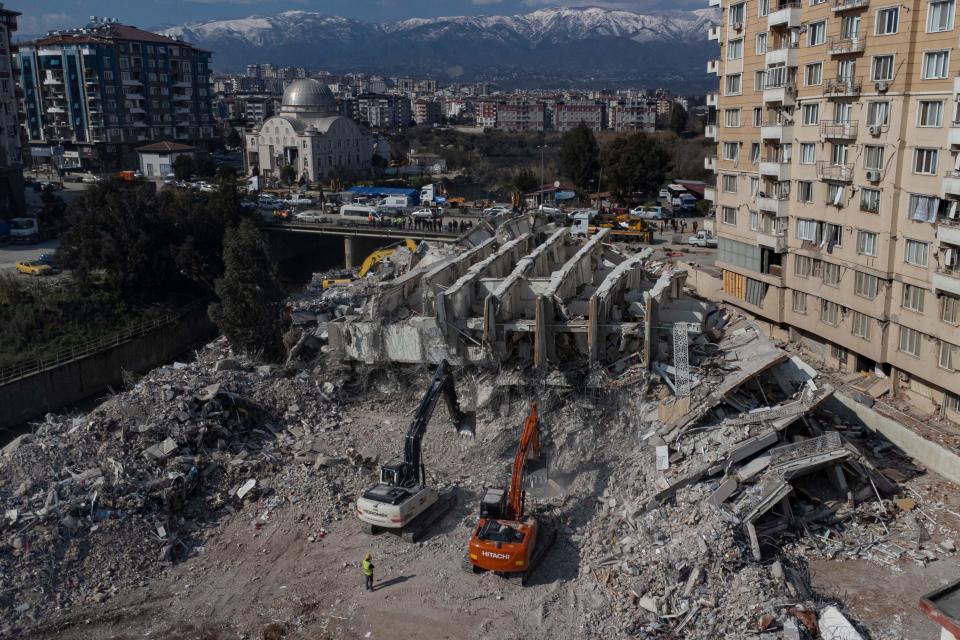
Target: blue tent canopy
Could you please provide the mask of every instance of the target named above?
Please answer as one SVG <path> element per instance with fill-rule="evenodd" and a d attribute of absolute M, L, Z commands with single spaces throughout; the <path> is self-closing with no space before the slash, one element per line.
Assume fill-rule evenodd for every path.
<path fill-rule="evenodd" d="M 412 198 L 419 198 L 419 190 L 412 188 L 384 187 L 374 186 L 370 187 L 366 186 L 352 186 L 347 191 L 360 195 L 374 197 L 401 196 Z"/>

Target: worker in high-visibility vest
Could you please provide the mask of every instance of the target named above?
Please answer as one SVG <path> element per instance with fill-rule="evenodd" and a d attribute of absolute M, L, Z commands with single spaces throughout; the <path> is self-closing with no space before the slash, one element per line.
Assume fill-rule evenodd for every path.
<path fill-rule="evenodd" d="M 373 591 L 373 579 L 374 581 L 373 572 L 374 566 L 372 562 L 372 555 L 367 552 L 362 563 L 362 569 L 365 576 L 366 588 L 369 591 Z"/>

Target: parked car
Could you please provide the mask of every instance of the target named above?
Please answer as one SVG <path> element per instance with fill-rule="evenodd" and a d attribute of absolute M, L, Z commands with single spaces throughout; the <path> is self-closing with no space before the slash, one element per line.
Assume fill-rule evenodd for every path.
<path fill-rule="evenodd" d="M 37 276 L 52 275 L 54 272 L 53 268 L 49 265 L 39 260 L 24 260 L 16 263 L 16 268 L 20 273 Z"/>
<path fill-rule="evenodd" d="M 701 230 L 694 235 L 690 236 L 687 241 L 689 245 L 693 246 L 708 247 L 718 247 L 718 239 L 709 232 Z"/>
<path fill-rule="evenodd" d="M 86 183 L 97 183 L 101 181 L 100 177 L 93 174 L 86 174 L 81 176 L 81 182 Z"/>
<path fill-rule="evenodd" d="M 426 208 L 421 208 L 413 211 L 410 215 L 412 218 L 419 219 L 433 219 L 437 217 L 436 213 L 432 209 Z"/>
<path fill-rule="evenodd" d="M 629 211 L 629 215 L 636 218 L 651 220 L 661 220 L 667 217 L 663 208 L 664 207 L 649 205 L 647 206 L 640 206 Z"/>
<path fill-rule="evenodd" d="M 57 257 L 55 252 L 50 253 L 44 253 L 39 256 L 37 260 L 45 264 L 53 266 L 56 262 Z"/>
<path fill-rule="evenodd" d="M 562 210 L 557 207 L 544 204 L 538 205 L 538 211 L 545 214 L 552 215 L 558 214 L 562 214 Z"/>
<path fill-rule="evenodd" d="M 482 214 L 484 218 L 492 218 L 497 216 L 501 214 L 510 213 L 511 209 L 505 206 L 499 205 L 494 206 L 490 207 L 483 210 Z"/>
<path fill-rule="evenodd" d="M 658 195 L 661 200 L 670 200 L 671 196 L 669 191 L 665 188 L 660 190 Z"/>
<path fill-rule="evenodd" d="M 319 211 L 313 210 L 308 210 L 295 214 L 294 217 L 298 222 L 315 223 L 321 223 L 328 222 L 328 218 Z"/>

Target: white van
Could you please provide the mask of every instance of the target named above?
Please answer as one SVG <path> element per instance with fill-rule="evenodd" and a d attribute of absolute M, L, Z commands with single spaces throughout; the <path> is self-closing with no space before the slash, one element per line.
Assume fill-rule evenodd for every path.
<path fill-rule="evenodd" d="M 353 223 L 358 223 L 367 222 L 371 213 L 375 219 L 379 220 L 381 215 L 375 207 L 354 204 L 341 206 L 340 211 L 340 215 L 344 222 Z"/>
<path fill-rule="evenodd" d="M 405 208 L 413 206 L 411 198 L 404 196 L 387 196 L 380 201 L 379 206 L 383 207 L 398 208 Z"/>

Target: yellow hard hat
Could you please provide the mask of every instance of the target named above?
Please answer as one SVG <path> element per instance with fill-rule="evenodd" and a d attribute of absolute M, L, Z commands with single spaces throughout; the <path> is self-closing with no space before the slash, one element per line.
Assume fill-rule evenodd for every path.
<path fill-rule="evenodd" d="M 365 560 L 370 560 L 372 559 L 372 555 L 369 553 L 368 552 L 365 556 Z"/>

